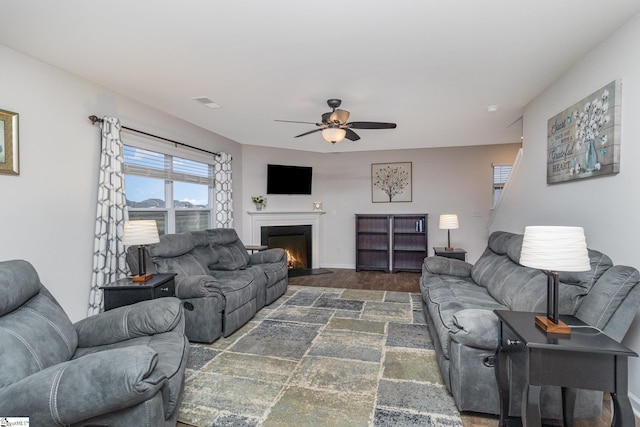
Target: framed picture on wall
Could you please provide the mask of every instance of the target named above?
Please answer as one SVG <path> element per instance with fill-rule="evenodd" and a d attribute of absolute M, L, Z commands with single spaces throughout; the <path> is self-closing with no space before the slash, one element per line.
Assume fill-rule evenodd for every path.
<path fill-rule="evenodd" d="M 408 202 L 412 201 L 412 162 L 402 162 L 400 163 L 379 163 L 371 165 L 371 177 L 372 199 L 372 203 Z"/>
<path fill-rule="evenodd" d="M 0 142 L 0 173 L 4 174 L 19 175 L 18 141 L 18 114 L 0 109 L 0 134 L 4 135 Z"/>
<path fill-rule="evenodd" d="M 607 175 L 616 174 L 620 171 L 620 154 L 621 82 L 616 79 L 548 120 L 547 135 L 547 184 L 554 184 Z"/>

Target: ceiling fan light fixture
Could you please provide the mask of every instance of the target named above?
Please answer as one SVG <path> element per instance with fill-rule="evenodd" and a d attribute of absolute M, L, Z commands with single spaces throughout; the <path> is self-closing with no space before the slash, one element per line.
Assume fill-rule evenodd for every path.
<path fill-rule="evenodd" d="M 322 130 L 322 135 L 324 139 L 328 142 L 334 143 L 342 141 L 346 135 L 346 130 L 341 128 L 334 127 L 330 127 Z"/>

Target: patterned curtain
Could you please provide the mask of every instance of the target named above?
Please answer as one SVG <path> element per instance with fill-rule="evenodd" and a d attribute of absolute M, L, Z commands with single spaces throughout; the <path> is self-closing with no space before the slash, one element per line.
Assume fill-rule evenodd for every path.
<path fill-rule="evenodd" d="M 220 156 L 216 156 L 214 165 L 215 171 L 215 224 L 216 228 L 233 228 L 232 183 L 232 156 L 227 153 L 221 152 Z"/>
<path fill-rule="evenodd" d="M 123 161 L 123 145 L 120 137 L 121 127 L 118 118 L 104 117 L 102 125 L 102 142 L 97 207 L 97 216 L 95 230 L 93 265 L 88 315 L 93 315 L 102 311 L 103 303 L 103 296 L 102 291 L 99 287 L 126 276 L 125 248 L 122 242 L 123 226 L 126 216 L 126 201 L 124 193 L 124 177 L 122 169 Z"/>

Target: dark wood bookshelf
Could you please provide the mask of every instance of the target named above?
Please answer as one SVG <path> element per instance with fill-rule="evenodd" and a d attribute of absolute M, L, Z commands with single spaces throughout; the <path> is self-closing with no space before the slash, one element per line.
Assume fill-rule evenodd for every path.
<path fill-rule="evenodd" d="M 420 272 L 422 263 L 427 254 L 427 214 L 356 214 L 356 271 L 367 270 L 379 270 L 387 272 L 408 271 Z"/>

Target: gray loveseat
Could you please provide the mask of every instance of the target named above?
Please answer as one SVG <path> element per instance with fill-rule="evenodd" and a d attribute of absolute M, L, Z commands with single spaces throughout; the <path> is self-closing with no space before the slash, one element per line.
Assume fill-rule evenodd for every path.
<path fill-rule="evenodd" d="M 288 281 L 287 257 L 284 249 L 276 248 L 249 254 L 233 229 L 212 229 L 160 236 L 160 243 L 148 245 L 148 271 L 162 273 L 176 273 L 175 284 L 175 295 L 182 300 L 185 306 L 186 334 L 190 341 L 210 343 L 222 336 L 228 336 L 250 320 L 264 306 L 270 304 L 286 292 Z M 127 259 L 131 271 L 137 271 L 137 248 L 129 248 Z"/>
<path fill-rule="evenodd" d="M 424 313 L 429 327 L 442 376 L 457 405 L 460 410 L 495 414 L 499 414 L 499 399 L 493 364 L 498 342 L 499 323 L 493 309 L 538 312 L 546 312 L 546 275 L 540 271 L 518 265 L 522 243 L 522 235 L 498 231 L 491 234 L 486 250 L 474 265 L 455 259 L 440 257 L 428 257 L 424 261 L 420 283 Z M 560 313 L 574 315 L 586 323 L 602 330 L 608 335 L 619 341 L 624 337 L 640 305 L 640 273 L 632 267 L 615 265 L 607 255 L 590 249 L 591 270 L 585 273 L 559 273 Z M 574 414 L 578 418 L 592 418 L 600 416 L 602 397 L 600 392 L 579 390 Z M 541 410 L 543 418 L 562 419 L 561 396 L 559 387 L 543 387 L 541 397 Z M 510 388 L 512 394 L 510 415 L 519 417 L 524 377 L 513 376 Z"/>
<path fill-rule="evenodd" d="M 27 261 L 16 260 L 0 262 L 0 415 L 28 417 L 32 426 L 96 426 L 100 425 L 119 426 L 175 426 L 184 383 L 184 377 L 189 351 L 189 344 L 184 334 L 184 320 L 182 306 L 177 298 L 164 298 L 119 308 L 72 323 L 54 298 L 41 283 L 35 269 Z"/>

